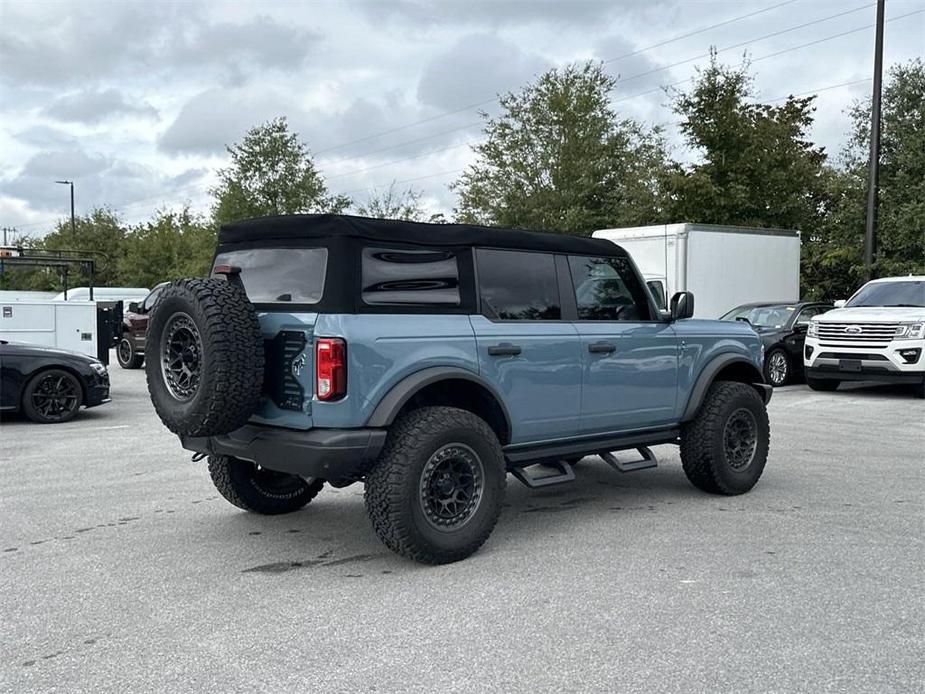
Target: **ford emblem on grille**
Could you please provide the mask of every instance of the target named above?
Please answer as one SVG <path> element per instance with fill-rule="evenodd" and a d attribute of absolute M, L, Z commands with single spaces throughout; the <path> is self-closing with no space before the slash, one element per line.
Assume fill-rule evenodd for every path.
<path fill-rule="evenodd" d="M 863 329 L 859 326 L 847 326 L 844 330 L 845 333 L 852 334 L 859 334 L 863 332 Z"/>

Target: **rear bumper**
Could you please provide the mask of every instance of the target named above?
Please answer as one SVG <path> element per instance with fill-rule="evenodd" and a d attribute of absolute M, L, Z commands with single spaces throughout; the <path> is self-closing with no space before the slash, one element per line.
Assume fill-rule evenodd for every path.
<path fill-rule="evenodd" d="M 255 425 L 247 425 L 229 434 L 209 437 L 194 437 L 180 436 L 182 446 L 188 450 L 211 455 L 227 455 L 251 461 L 265 468 L 306 477 L 329 479 L 358 478 L 365 474 L 371 462 L 377 458 L 385 442 L 387 431 L 383 429 L 313 429 L 302 431 Z"/>

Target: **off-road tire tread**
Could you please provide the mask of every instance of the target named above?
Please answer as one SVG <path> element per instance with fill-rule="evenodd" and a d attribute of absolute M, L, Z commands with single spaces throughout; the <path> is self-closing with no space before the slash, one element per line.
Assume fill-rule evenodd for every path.
<path fill-rule="evenodd" d="M 392 425 L 383 451 L 367 476 L 364 495 L 367 511 L 376 535 L 391 550 L 402 556 L 425 564 L 442 564 L 461 560 L 478 550 L 491 534 L 500 514 L 506 483 L 506 472 L 502 466 L 501 493 L 495 499 L 483 498 L 482 503 L 492 503 L 493 507 L 479 509 L 488 512 L 490 519 L 488 526 L 470 543 L 450 551 L 435 551 L 420 542 L 407 509 L 412 502 L 404 492 L 409 465 L 406 461 L 416 455 L 424 455 L 416 449 L 433 436 L 448 428 L 462 428 L 471 429 L 497 448 L 497 452 L 503 467 L 503 456 L 495 433 L 483 419 L 468 411 L 451 407 L 435 406 L 417 409 L 399 417 Z M 482 460 L 486 477 L 492 474 L 491 461 Z"/>
<path fill-rule="evenodd" d="M 721 414 L 734 399 L 741 397 L 753 399 L 762 404 L 761 410 L 764 414 L 765 425 L 767 426 L 767 414 L 760 397 L 753 387 L 743 383 L 727 381 L 719 381 L 712 384 L 708 390 L 703 403 L 695 419 L 685 426 L 681 439 L 680 454 L 683 469 L 690 482 L 699 489 L 708 493 L 723 495 L 734 495 L 743 493 L 725 484 L 716 473 L 712 452 L 713 442 L 718 433 L 716 429 L 726 426 Z"/>
<path fill-rule="evenodd" d="M 164 287 L 152 313 L 149 324 L 146 374 L 148 386 L 157 414 L 171 432 L 191 436 L 208 436 L 228 433 L 244 426 L 257 407 L 263 383 L 264 363 L 264 346 L 256 311 L 241 288 L 223 279 L 215 278 L 179 279 Z M 206 363 L 200 386 L 206 392 L 199 393 L 194 410 L 178 414 L 175 402 L 152 389 L 152 380 L 162 378 L 160 371 L 160 334 L 170 314 L 163 314 L 163 309 L 175 297 L 191 300 L 197 305 L 203 320 L 194 319 L 199 328 Z"/>
<path fill-rule="evenodd" d="M 219 493 L 233 505 L 246 511 L 267 515 L 277 515 L 294 512 L 302 508 L 315 498 L 324 486 L 324 480 L 318 479 L 306 480 L 304 488 L 295 495 L 287 497 L 278 497 L 263 495 L 257 488 L 252 486 L 247 490 L 241 486 L 247 482 L 233 476 L 230 466 L 231 462 L 226 456 L 208 456 L 208 469 L 212 482 Z"/>

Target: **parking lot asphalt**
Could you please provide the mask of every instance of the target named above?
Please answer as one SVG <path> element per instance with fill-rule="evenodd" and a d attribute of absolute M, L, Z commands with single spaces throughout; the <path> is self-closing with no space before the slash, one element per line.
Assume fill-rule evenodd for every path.
<path fill-rule="evenodd" d="M 923 530 L 925 403 L 900 388 L 856 387 L 835 393 L 815 393 L 800 384 L 777 390 L 770 406 L 772 444 L 766 474 L 750 494 L 732 498 L 704 495 L 686 482 L 675 446 L 658 446 L 659 468 L 620 476 L 594 457 L 583 460 L 577 482 L 543 491 L 527 490 L 509 476 L 507 504 L 494 534 L 480 552 L 462 563 L 430 568 L 400 559 L 377 542 L 364 513 L 361 485 L 326 490 L 301 513 L 268 518 L 244 513 L 218 497 L 203 463 L 194 463 L 160 424 L 147 398 L 143 372 L 112 368 L 113 401 L 63 425 L 40 426 L 7 417 L 0 433 L 0 692 L 405 692 L 463 691 L 806 692 L 914 692 L 925 688 L 925 634 Z"/>

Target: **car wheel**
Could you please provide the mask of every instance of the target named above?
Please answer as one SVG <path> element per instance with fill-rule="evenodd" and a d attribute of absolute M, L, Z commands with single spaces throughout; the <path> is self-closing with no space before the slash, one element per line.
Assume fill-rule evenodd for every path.
<path fill-rule="evenodd" d="M 261 468 L 254 463 L 229 456 L 209 456 L 208 467 L 213 484 L 222 496 L 232 504 L 244 510 L 266 515 L 276 515 L 294 512 L 308 504 L 323 488 L 324 480 L 313 478 L 307 479 L 294 475 Z"/>
<path fill-rule="evenodd" d="M 806 378 L 806 382 L 809 388 L 815 391 L 828 392 L 835 391 L 840 384 L 840 381 L 836 379 L 819 379 L 808 376 Z"/>
<path fill-rule="evenodd" d="M 144 355 L 138 354 L 132 341 L 129 336 L 124 335 L 118 344 L 116 350 L 117 360 L 121 368 L 128 369 L 138 369 L 142 366 L 144 359 Z"/>
<path fill-rule="evenodd" d="M 365 502 L 374 530 L 381 541 L 396 553 L 423 563 L 442 564 L 464 559 L 479 549 L 491 533 L 500 514 L 506 483 L 506 468 L 500 444 L 495 434 L 485 421 L 468 411 L 450 407 L 423 407 L 401 417 L 392 425 L 384 450 L 366 478 Z"/>
<path fill-rule="evenodd" d="M 768 455 L 770 434 L 768 418 L 764 402 L 752 386 L 743 383 L 719 381 L 711 385 L 696 418 L 686 426 L 682 434 L 681 457 L 683 468 L 688 478 L 697 488 L 710 493 L 732 495 L 745 493 L 755 485 L 763 472 Z"/>
<path fill-rule="evenodd" d="M 764 366 L 764 376 L 767 383 L 775 387 L 779 387 L 785 385 L 790 378 L 790 365 L 787 355 L 784 350 L 778 348 L 773 350 L 766 355 Z"/>
<path fill-rule="evenodd" d="M 259 404 L 264 373 L 264 346 L 256 312 L 242 288 L 223 279 L 179 279 L 164 287 L 153 309 L 146 336 L 146 374 L 149 393 L 159 418 L 173 433 L 189 436 L 208 436 L 228 433 L 245 425 Z"/>
<path fill-rule="evenodd" d="M 37 374 L 29 382 L 23 392 L 22 408 L 27 417 L 36 423 L 59 423 L 71 420 L 77 413 L 83 401 L 83 391 L 79 380 L 70 372 L 59 369 L 48 369 Z"/>

